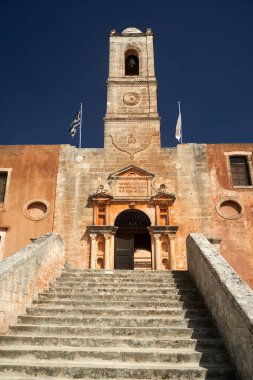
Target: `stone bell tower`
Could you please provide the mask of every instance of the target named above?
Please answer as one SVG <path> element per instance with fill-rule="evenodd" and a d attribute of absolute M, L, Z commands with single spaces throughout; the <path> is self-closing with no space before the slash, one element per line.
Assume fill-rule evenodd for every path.
<path fill-rule="evenodd" d="M 117 33 L 114 29 L 110 35 L 109 77 L 107 84 L 107 111 L 104 119 L 105 125 L 105 148 L 112 143 L 120 149 L 128 149 L 129 154 L 141 151 L 142 147 L 152 143 L 152 145 L 160 146 L 160 120 L 157 110 L 157 84 L 155 76 L 154 63 L 153 34 L 150 28 L 145 33 L 135 28 L 127 28 L 121 33 Z"/>

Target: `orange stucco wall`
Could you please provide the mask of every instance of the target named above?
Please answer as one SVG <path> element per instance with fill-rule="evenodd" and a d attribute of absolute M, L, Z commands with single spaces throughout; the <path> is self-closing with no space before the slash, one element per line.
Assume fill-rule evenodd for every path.
<path fill-rule="evenodd" d="M 58 165 L 59 151 L 59 146 L 25 146 L 0 146 L 0 169 L 10 169 L 9 176 L 9 183 L 6 192 L 4 206 L 0 208 L 0 228 L 6 228 L 6 236 L 3 255 L 5 257 L 10 255 L 24 246 L 30 243 L 30 238 L 35 238 L 52 231 L 53 227 L 53 221 L 55 198 Z M 49 210 L 47 217 L 41 220 L 31 220 L 26 217 L 23 212 L 24 205 L 32 199 L 36 199 L 40 198 L 48 202 Z"/>
<path fill-rule="evenodd" d="M 253 148 L 253 144 L 227 144 L 211 145 L 206 145 L 208 160 L 208 165 L 211 183 L 211 194 L 214 207 L 213 221 L 214 225 L 215 235 L 221 239 L 221 253 L 225 258 L 234 268 L 243 279 L 253 288 L 253 187 L 243 188 L 235 188 L 232 183 L 229 164 L 227 159 L 228 153 L 239 154 L 247 154 L 252 160 Z M 216 209 L 218 202 L 223 198 L 233 199 L 239 202 L 243 208 L 243 212 L 240 218 L 233 220 L 224 218 L 220 216 Z"/>

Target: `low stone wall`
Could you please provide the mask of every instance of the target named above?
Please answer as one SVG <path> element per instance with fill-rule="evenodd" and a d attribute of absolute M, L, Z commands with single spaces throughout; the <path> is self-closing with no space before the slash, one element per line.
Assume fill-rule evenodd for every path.
<path fill-rule="evenodd" d="M 0 263 L 0 332 L 2 333 L 7 331 L 9 325 L 15 323 L 18 315 L 23 313 L 27 307 L 31 304 L 32 300 L 36 298 L 38 294 L 49 286 L 49 283 L 59 276 L 64 265 L 65 259 L 65 252 L 63 242 L 59 235 L 55 234 L 46 234 Z"/>
<path fill-rule="evenodd" d="M 228 350 L 237 368 L 238 373 L 241 379 L 246 380 L 252 379 L 253 373 L 253 292 L 240 278 L 228 263 L 208 241 L 203 235 L 194 233 L 189 235 L 187 239 L 187 250 L 188 268 L 212 315 L 220 332 L 224 339 Z"/>

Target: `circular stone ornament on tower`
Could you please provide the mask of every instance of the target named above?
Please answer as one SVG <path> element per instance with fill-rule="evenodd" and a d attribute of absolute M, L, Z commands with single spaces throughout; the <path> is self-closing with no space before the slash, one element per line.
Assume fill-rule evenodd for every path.
<path fill-rule="evenodd" d="M 124 103 L 127 105 L 133 106 L 134 105 L 138 104 L 140 99 L 138 94 L 133 92 L 129 92 L 129 93 L 124 94 L 123 99 Z"/>
<path fill-rule="evenodd" d="M 216 206 L 216 210 L 217 212 L 222 218 L 230 220 L 235 220 L 240 218 L 243 214 L 243 207 L 241 203 L 236 199 L 229 197 L 224 197 L 217 202 Z"/>
<path fill-rule="evenodd" d="M 43 220 L 47 217 L 51 210 L 50 204 L 47 200 L 40 198 L 32 198 L 34 199 L 30 199 L 28 202 L 27 201 L 23 207 L 23 213 L 26 218 L 30 220 L 37 221 Z"/>

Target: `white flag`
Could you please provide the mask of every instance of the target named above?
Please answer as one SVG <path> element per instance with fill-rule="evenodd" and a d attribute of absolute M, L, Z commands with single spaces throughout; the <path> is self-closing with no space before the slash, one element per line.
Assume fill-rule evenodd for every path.
<path fill-rule="evenodd" d="M 181 115 L 180 106 L 179 108 L 179 112 L 178 119 L 176 124 L 176 128 L 175 137 L 178 141 L 180 141 L 182 137 L 182 122 Z"/>
<path fill-rule="evenodd" d="M 76 115 L 74 119 L 70 125 L 69 128 L 70 134 L 72 138 L 74 138 L 77 132 L 77 128 L 80 127 L 81 119 L 81 109 Z"/>

